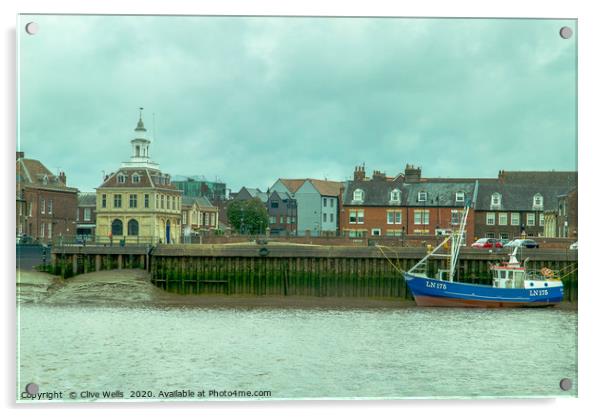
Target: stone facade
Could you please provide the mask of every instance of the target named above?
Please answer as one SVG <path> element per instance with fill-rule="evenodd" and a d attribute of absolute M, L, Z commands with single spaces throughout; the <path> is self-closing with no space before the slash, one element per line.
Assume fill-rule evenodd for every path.
<path fill-rule="evenodd" d="M 130 161 L 124 162 L 119 170 L 107 176 L 96 192 L 96 238 L 97 242 L 154 243 L 179 243 L 181 236 L 181 222 L 182 192 L 172 184 L 169 175 L 161 172 L 158 164 L 150 160 L 149 147 L 151 141 L 145 138 L 146 131 L 141 117 L 135 130 L 136 136 L 131 140 L 133 151 Z"/>
<path fill-rule="evenodd" d="M 213 231 L 217 230 L 219 226 L 219 212 L 217 207 L 213 206 L 209 200 L 205 197 L 190 197 L 184 196 L 182 202 L 182 242 L 190 243 L 192 237 L 206 235 Z"/>

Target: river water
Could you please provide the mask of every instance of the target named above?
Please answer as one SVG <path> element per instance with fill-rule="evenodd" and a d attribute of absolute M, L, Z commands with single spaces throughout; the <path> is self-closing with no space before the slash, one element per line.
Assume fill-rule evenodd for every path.
<path fill-rule="evenodd" d="M 130 282 L 105 280 L 94 283 L 78 278 L 69 283 L 50 286 L 24 284 L 19 293 L 17 386 L 19 395 L 27 383 L 36 382 L 42 392 L 61 392 L 64 400 L 90 400 L 87 390 L 92 393 L 110 390 L 123 392 L 123 399 L 169 400 L 191 390 L 186 399 L 231 399 L 250 395 L 259 398 L 284 399 L 317 398 L 351 398 L 576 396 L 577 392 L 577 311 L 553 308 L 509 310 L 402 308 L 350 308 L 212 307 L 156 302 L 157 290 L 136 279 Z M 561 378 L 572 378 L 574 388 L 565 392 L 558 387 Z M 140 301 L 125 303 L 115 299 L 120 292 L 129 300 Z"/>

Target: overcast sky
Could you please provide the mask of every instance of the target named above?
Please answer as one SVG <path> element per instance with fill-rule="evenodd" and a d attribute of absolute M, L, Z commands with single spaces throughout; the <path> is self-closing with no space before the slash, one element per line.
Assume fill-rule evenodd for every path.
<path fill-rule="evenodd" d="M 409 163 L 421 166 L 426 177 L 496 176 L 499 170 L 576 170 L 576 34 L 566 41 L 559 36 L 559 28 L 566 25 L 577 31 L 575 21 L 547 20 L 491 20 L 360 18 L 282 18 L 23 16 L 20 22 L 37 21 L 40 30 L 34 37 L 20 33 L 19 148 L 32 158 L 39 159 L 52 171 L 65 170 L 69 184 L 88 192 L 100 185 L 102 172 L 114 172 L 129 156 L 140 105 L 144 108 L 144 121 L 153 139 L 149 154 L 171 175 L 203 175 L 209 179 L 219 178 L 235 191 L 244 185 L 264 189 L 280 177 L 344 180 L 352 176 L 355 164 L 365 163 L 367 172 L 377 169 L 394 176 Z"/>

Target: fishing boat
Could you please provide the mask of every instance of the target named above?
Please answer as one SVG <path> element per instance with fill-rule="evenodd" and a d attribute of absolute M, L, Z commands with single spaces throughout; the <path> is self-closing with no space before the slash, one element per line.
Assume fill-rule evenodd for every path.
<path fill-rule="evenodd" d="M 553 306 L 563 300 L 563 285 L 558 272 L 544 267 L 537 271 L 528 269 L 527 264 L 528 259 L 521 263 L 517 258 L 518 247 L 514 248 L 507 262 L 502 262 L 489 266 L 492 273 L 492 285 L 483 285 L 461 282 L 457 266 L 457 262 L 470 206 L 469 202 L 464 209 L 459 227 L 451 232 L 443 241 L 403 275 L 414 297 L 416 304 L 420 306 L 445 307 L 480 307 L 484 308 L 531 307 L 540 307 Z M 445 257 L 449 260 L 447 269 L 439 270 L 434 278 L 427 275 L 428 260 L 437 257 Z M 450 248 L 449 253 L 441 253 L 442 248 Z"/>

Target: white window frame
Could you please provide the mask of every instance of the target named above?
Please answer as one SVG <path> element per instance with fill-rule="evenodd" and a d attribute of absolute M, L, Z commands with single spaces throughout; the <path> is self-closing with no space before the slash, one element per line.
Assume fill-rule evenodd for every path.
<path fill-rule="evenodd" d="M 374 228 L 372 229 L 371 230 L 371 235 L 374 236 L 380 236 L 378 237 L 382 236 L 381 229 L 379 228 Z M 377 234 L 374 233 L 377 232 Z"/>
<path fill-rule="evenodd" d="M 53 202 L 51 198 L 49 201 L 48 199 L 48 214 L 52 214 L 53 208 Z"/>
<path fill-rule="evenodd" d="M 42 222 L 40 226 L 40 237 L 43 238 L 45 237 L 45 223 Z"/>
<path fill-rule="evenodd" d="M 461 210 L 451 210 L 450 220 L 450 224 L 453 225 L 459 225 L 461 221 Z M 456 221 L 454 223 L 454 216 Z"/>
<path fill-rule="evenodd" d="M 40 212 L 41 214 L 45 214 L 45 200 L 43 197 L 41 200 L 40 208 Z"/>
<path fill-rule="evenodd" d="M 536 209 L 542 209 L 543 207 L 543 196 L 539 193 L 538 193 L 533 196 L 533 208 Z M 539 203 L 537 203 L 537 201 L 539 198 Z"/>
<path fill-rule="evenodd" d="M 353 201 L 356 202 L 363 202 L 364 200 L 364 192 L 363 190 L 358 188 L 359 189 L 355 189 L 353 193 Z"/>
<path fill-rule="evenodd" d="M 139 183 L 141 178 L 140 175 L 136 174 L 135 173 L 132 177 L 132 183 Z"/>
<path fill-rule="evenodd" d="M 48 239 L 51 239 L 52 237 L 52 222 L 49 222 L 48 225 Z"/>
<path fill-rule="evenodd" d="M 507 226 L 508 224 L 508 214 L 506 213 L 498 213 L 498 224 L 502 226 Z"/>
<path fill-rule="evenodd" d="M 390 196 L 390 202 L 395 203 L 400 203 L 401 201 L 401 192 L 399 189 L 395 189 L 391 191 Z"/>
<path fill-rule="evenodd" d="M 429 225 L 430 221 L 430 211 L 427 209 L 418 209 L 414 210 L 414 224 L 417 225 Z"/>
<path fill-rule="evenodd" d="M 365 220 L 364 214 L 364 210 L 362 209 L 358 210 L 357 211 L 357 224 L 364 224 L 364 218 Z M 361 218 L 361 222 L 360 220 Z"/>
<path fill-rule="evenodd" d="M 395 212 L 393 211 L 388 211 L 387 214 L 387 224 L 394 224 L 395 218 Z"/>
<path fill-rule="evenodd" d="M 535 226 L 535 213 L 527 213 L 526 220 L 526 225 L 529 226 Z"/>
<path fill-rule="evenodd" d="M 419 191 L 418 193 L 418 197 L 417 201 L 420 202 L 426 202 L 427 200 L 427 192 L 425 191 Z"/>
<path fill-rule="evenodd" d="M 497 207 L 501 206 L 502 197 L 501 194 L 496 192 L 497 193 L 492 194 L 491 199 L 491 206 L 493 207 Z M 497 203 L 496 201 L 497 198 Z"/>
<path fill-rule="evenodd" d="M 493 212 L 487 212 L 486 215 L 486 225 L 491 226 L 491 225 L 495 225 L 495 213 Z"/>
<path fill-rule="evenodd" d="M 84 221 L 91 221 L 91 208 L 87 207 L 84 208 L 83 217 Z"/>
<path fill-rule="evenodd" d="M 545 226 L 545 216 L 543 212 L 541 213 L 540 214 L 540 219 L 539 226 Z"/>
<path fill-rule="evenodd" d="M 117 176 L 117 182 L 121 184 L 123 184 L 126 182 L 126 178 L 125 175 L 121 174 L 120 174 L 118 175 Z"/>
<path fill-rule="evenodd" d="M 514 226 L 520 226 L 520 213 L 513 212 L 512 214 L 511 212 L 511 225 Z"/>
<path fill-rule="evenodd" d="M 463 192 L 456 192 L 456 202 L 464 202 L 465 200 L 465 193 Z"/>

